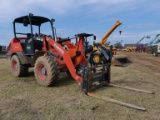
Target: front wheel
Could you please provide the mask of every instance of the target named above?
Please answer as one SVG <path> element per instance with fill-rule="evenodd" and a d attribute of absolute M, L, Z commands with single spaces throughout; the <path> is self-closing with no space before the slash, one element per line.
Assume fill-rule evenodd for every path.
<path fill-rule="evenodd" d="M 39 57 L 36 61 L 34 69 L 34 73 L 37 81 L 40 85 L 45 86 L 50 86 L 54 85 L 59 78 L 59 73 L 60 73 L 58 68 L 58 64 L 56 60 L 53 57 L 49 56 L 43 56 Z"/>

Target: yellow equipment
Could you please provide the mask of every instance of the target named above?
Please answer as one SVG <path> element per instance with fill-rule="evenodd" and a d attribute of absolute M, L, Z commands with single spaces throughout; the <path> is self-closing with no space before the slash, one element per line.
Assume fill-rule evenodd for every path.
<path fill-rule="evenodd" d="M 108 45 L 107 47 L 105 44 L 107 40 L 107 39 L 110 35 L 118 26 L 122 24 L 120 21 L 117 21 L 113 27 L 108 31 L 110 32 L 106 32 L 108 33 L 101 39 L 100 44 L 107 49 L 110 49 Z M 112 52 L 116 54 L 117 50 L 118 49 L 113 49 Z M 121 34 L 121 31 L 120 32 Z"/>
<path fill-rule="evenodd" d="M 116 48 L 112 48 L 112 52 L 114 56 L 112 58 L 112 65 L 119 66 L 123 66 L 121 67 L 126 66 L 126 63 L 131 63 L 131 61 L 126 57 L 128 56 L 122 55 L 115 55 L 117 54 L 117 50 Z M 118 26 L 122 24 L 120 21 L 117 21 L 115 24 L 106 34 L 101 40 L 99 43 L 95 43 L 97 44 L 101 44 L 105 49 L 109 50 L 110 48 L 110 46 L 105 45 L 105 44 L 107 40 L 107 39 L 111 34 Z M 97 51 L 97 53 L 96 51 L 93 59 L 96 64 L 100 63 L 100 57 L 101 59 L 99 49 L 98 50 L 97 45 L 94 45 L 93 48 L 93 50 Z M 120 33 L 121 35 L 121 30 Z"/>
<path fill-rule="evenodd" d="M 135 48 L 132 46 L 127 46 L 125 49 L 126 52 L 130 52 L 134 51 Z"/>

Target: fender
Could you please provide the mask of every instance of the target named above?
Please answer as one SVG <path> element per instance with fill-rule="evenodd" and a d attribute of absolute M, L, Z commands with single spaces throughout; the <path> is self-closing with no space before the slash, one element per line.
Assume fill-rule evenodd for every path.
<path fill-rule="evenodd" d="M 31 64 L 31 62 L 32 60 L 28 58 L 30 57 L 25 56 L 24 52 L 15 52 L 13 53 L 7 53 L 7 56 L 9 60 L 11 59 L 13 55 L 17 55 L 21 62 L 21 64 Z"/>

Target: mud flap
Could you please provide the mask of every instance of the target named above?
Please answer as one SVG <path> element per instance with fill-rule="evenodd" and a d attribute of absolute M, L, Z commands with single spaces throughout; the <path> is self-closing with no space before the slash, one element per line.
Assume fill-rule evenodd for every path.
<path fill-rule="evenodd" d="M 127 56 L 123 55 L 114 55 L 112 58 L 112 65 L 117 66 L 125 67 L 129 65 L 131 62 L 132 64 L 131 60 L 129 60 Z"/>

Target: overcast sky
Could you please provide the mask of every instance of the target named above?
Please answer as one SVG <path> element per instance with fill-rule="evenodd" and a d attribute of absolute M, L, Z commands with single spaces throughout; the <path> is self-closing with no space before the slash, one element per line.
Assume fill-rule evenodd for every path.
<path fill-rule="evenodd" d="M 119 35 L 119 27 L 114 31 L 108 39 L 112 43 L 123 40 L 123 44 L 126 43 L 135 43 L 139 40 L 144 36 L 149 35 L 154 36 L 160 32 L 160 0 L 0 0 L 0 45 L 8 45 L 9 41 L 14 37 L 13 32 L 13 27 L 12 23 L 15 18 L 32 13 L 35 15 L 48 17 L 49 18 L 53 18 L 56 20 L 54 26 L 56 27 L 58 36 L 63 37 L 67 37 L 72 36 L 78 33 L 83 33 L 81 32 L 96 34 L 98 42 L 114 24 L 118 20 L 122 22 L 122 33 L 123 34 Z"/>

